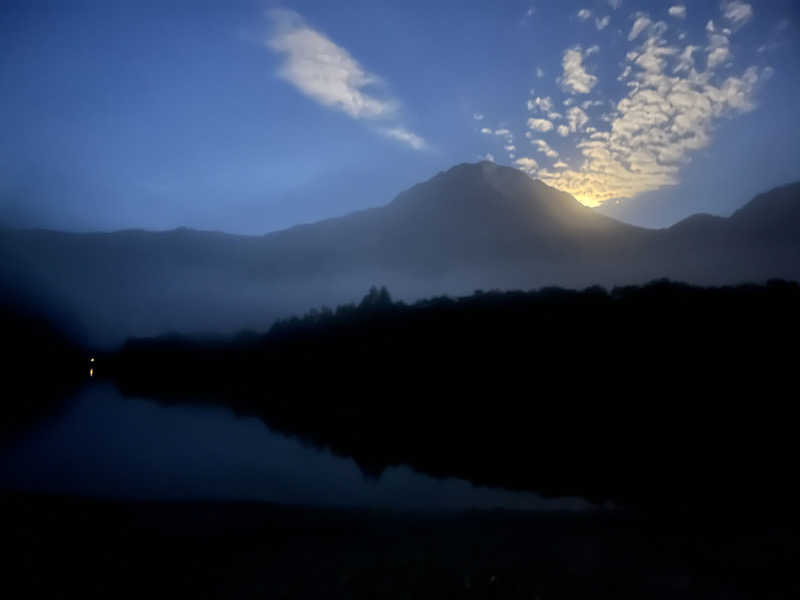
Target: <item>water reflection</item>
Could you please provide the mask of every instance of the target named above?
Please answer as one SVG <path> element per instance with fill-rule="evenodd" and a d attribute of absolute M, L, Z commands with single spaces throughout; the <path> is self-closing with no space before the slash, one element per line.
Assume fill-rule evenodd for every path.
<path fill-rule="evenodd" d="M 439 480 L 403 467 L 388 468 L 378 480 L 365 478 L 353 459 L 337 457 L 270 430 L 257 418 L 238 416 L 228 409 L 216 406 L 196 405 L 164 406 L 148 400 L 124 397 L 110 384 L 98 383 L 84 389 L 63 417 L 40 427 L 5 451 L 0 467 L 0 486 L 5 487 L 122 497 L 173 499 L 249 499 L 286 503 L 415 509 L 505 508 L 510 509 L 583 509 L 587 505 L 579 499 L 545 500 L 533 494 L 473 487 L 470 483 L 452 478 Z"/>

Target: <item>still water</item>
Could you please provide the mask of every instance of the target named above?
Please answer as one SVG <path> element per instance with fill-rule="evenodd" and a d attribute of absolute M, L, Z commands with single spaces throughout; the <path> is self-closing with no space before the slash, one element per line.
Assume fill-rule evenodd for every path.
<path fill-rule="evenodd" d="M 162 405 L 146 399 L 123 397 L 112 384 L 96 383 L 82 390 L 62 414 L 39 426 L 11 446 L 0 451 L 0 488 L 34 491 L 65 492 L 110 497 L 161 499 L 244 499 L 308 505 L 366 507 L 422 510 L 488 508 L 547 510 L 554 509 L 580 510 L 588 506 L 579 499 L 545 500 L 534 494 L 476 487 L 461 479 L 436 479 L 402 466 L 388 469 L 377 479 L 365 477 L 352 459 L 337 456 L 271 430 L 256 418 L 238 416 L 224 407 L 201 405 Z"/>

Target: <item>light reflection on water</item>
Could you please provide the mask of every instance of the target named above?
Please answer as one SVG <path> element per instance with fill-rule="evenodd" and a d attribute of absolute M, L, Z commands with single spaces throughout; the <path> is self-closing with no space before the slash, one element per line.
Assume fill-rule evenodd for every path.
<path fill-rule="evenodd" d="M 164 406 L 148 400 L 123 397 L 112 385 L 101 383 L 86 387 L 62 417 L 28 434 L 0 456 L 0 487 L 121 497 L 169 499 L 243 499 L 314 505 L 334 505 L 410 509 L 456 509 L 481 508 L 534 509 L 581 509 L 587 505 L 579 499 L 545 500 L 533 494 L 474 487 L 464 480 L 431 478 L 406 467 L 388 468 L 378 480 L 366 479 L 352 459 L 338 457 L 272 431 L 256 418 L 240 417 L 222 407 L 199 405 Z"/>

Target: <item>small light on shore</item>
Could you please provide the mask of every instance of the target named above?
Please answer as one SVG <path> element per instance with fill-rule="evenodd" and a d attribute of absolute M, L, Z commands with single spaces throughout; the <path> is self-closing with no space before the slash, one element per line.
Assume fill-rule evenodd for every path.
<path fill-rule="evenodd" d="M 90 368 L 89 373 L 90 377 L 93 377 L 93 368 Z"/>
<path fill-rule="evenodd" d="M 93 357 L 90 358 L 90 363 L 94 363 L 95 362 L 95 358 Z"/>

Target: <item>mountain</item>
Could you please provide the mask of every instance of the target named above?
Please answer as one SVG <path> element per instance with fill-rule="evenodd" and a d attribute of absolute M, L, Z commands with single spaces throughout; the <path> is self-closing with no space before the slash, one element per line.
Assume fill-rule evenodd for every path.
<path fill-rule="evenodd" d="M 759 196 L 729 218 L 695 215 L 667 229 L 651 230 L 628 225 L 592 211 L 568 195 L 511 168 L 482 162 L 459 165 L 401 193 L 388 205 L 260 236 L 243 236 L 183 229 L 161 232 L 132 230 L 109 233 L 69 233 L 39 230 L 5 230 L 0 233 L 0 255 L 5 264 L 13 264 L 79 318 L 93 343 L 114 344 L 131 335 L 150 335 L 165 331 L 228 331 L 247 327 L 265 329 L 274 319 L 325 304 L 332 305 L 356 300 L 373 284 L 386 284 L 396 297 L 408 299 L 445 293 L 462 294 L 478 289 L 634 284 L 665 277 L 701 284 L 721 284 L 777 278 L 800 279 L 800 184 L 789 185 Z"/>

